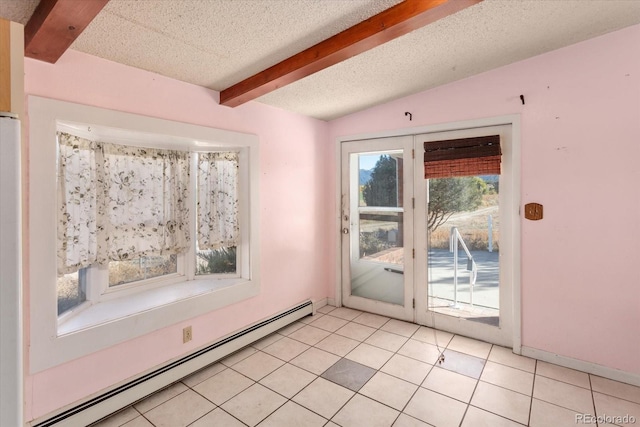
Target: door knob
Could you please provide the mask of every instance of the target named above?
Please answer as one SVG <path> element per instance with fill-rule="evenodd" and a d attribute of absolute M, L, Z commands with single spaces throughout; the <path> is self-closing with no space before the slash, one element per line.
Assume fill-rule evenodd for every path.
<path fill-rule="evenodd" d="M 342 229 L 343 234 L 349 234 L 349 228 L 346 227 Z"/>

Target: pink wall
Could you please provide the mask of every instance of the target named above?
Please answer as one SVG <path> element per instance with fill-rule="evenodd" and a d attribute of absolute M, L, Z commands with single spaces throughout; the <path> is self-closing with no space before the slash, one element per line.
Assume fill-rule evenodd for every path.
<path fill-rule="evenodd" d="M 34 419 L 171 359 L 309 298 L 326 299 L 328 286 L 334 279 L 326 265 L 334 263 L 328 254 L 331 207 L 326 203 L 332 190 L 325 185 L 327 165 L 332 152 L 325 149 L 328 129 L 327 123 L 253 102 L 233 109 L 217 105 L 218 93 L 206 89 L 69 50 L 54 66 L 30 59 L 25 60 L 25 92 L 29 94 L 217 128 L 258 134 L 260 147 L 261 294 L 249 300 L 188 321 L 194 329 L 194 341 L 186 345 L 181 343 L 181 323 L 31 376 L 26 378 L 26 420 Z M 29 329 L 27 308 L 25 330 Z"/>
<path fill-rule="evenodd" d="M 330 139 L 342 136 L 511 114 L 521 114 L 522 202 L 538 202 L 544 205 L 545 219 L 537 222 L 522 220 L 522 341 L 525 346 L 629 372 L 640 373 L 640 286 L 638 245 L 640 241 L 640 100 L 640 24 L 613 33 L 348 116 L 330 122 Z M 406 110 L 413 113 L 412 123 L 403 115 Z M 521 104 L 519 94 L 525 94 L 526 105 Z M 335 240 L 329 247 L 334 251 L 338 246 Z"/>

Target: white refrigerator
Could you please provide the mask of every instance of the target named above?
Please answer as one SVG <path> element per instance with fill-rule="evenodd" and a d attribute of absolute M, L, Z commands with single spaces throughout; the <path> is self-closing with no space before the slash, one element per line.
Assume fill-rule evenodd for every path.
<path fill-rule="evenodd" d="M 20 122 L 15 115 L 0 112 L 0 378 L 0 426 L 23 426 L 23 420 L 22 306 L 21 263 L 21 223 L 20 134 Z"/>

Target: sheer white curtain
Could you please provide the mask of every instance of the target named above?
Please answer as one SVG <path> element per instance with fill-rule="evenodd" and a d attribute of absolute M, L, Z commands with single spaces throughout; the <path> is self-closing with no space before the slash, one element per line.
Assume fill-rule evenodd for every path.
<path fill-rule="evenodd" d="M 103 264 L 109 261 L 131 260 L 144 256 L 184 253 L 190 243 L 188 194 L 189 176 L 189 152 L 142 148 L 95 142 L 64 133 L 59 133 L 58 204 L 58 274 L 62 275 L 96 263 Z"/>
<path fill-rule="evenodd" d="M 57 262 L 58 276 L 74 272 L 81 268 L 86 267 L 96 262 L 98 258 L 97 223 L 98 210 L 96 168 L 96 143 L 86 139 L 64 133 L 58 132 L 57 213 L 58 218 L 57 237 Z"/>
<path fill-rule="evenodd" d="M 231 152 L 198 153 L 198 204 L 197 208 L 198 224 L 198 249 L 203 250 L 237 246 L 239 235 L 238 210 L 238 153 Z"/>
<path fill-rule="evenodd" d="M 188 186 L 189 180 L 189 152 L 132 147 L 104 143 L 103 145 L 104 197 L 106 201 L 105 218 L 105 231 L 108 237 L 106 259 L 115 261 L 128 260 L 146 256 L 173 254 L 184 252 L 188 247 L 190 239 L 189 230 Z"/>

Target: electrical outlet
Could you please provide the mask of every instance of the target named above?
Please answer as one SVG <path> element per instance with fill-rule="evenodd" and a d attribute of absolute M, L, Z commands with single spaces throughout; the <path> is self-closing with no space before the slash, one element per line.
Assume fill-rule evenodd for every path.
<path fill-rule="evenodd" d="M 183 343 L 186 343 L 192 340 L 193 336 L 192 335 L 192 326 L 188 326 L 184 328 L 183 329 Z"/>

